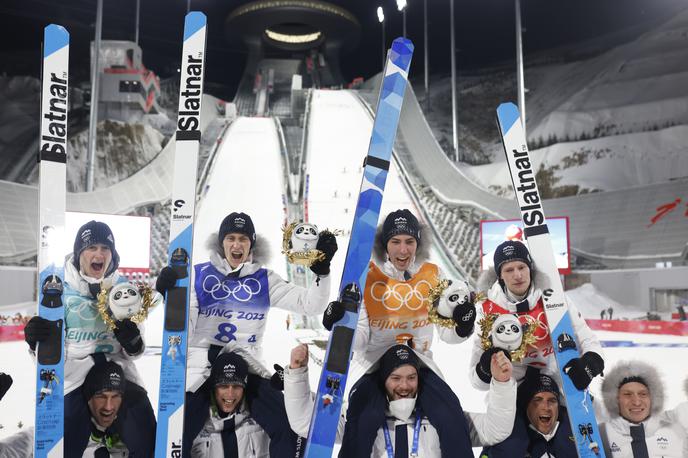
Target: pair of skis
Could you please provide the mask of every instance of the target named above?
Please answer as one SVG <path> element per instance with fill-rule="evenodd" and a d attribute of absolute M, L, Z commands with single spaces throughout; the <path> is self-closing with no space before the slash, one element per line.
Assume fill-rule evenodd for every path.
<path fill-rule="evenodd" d="M 39 156 L 39 232 L 38 237 L 39 315 L 52 323 L 51 336 L 37 345 L 36 414 L 34 448 L 34 457 L 61 457 L 64 452 L 64 320 L 63 292 L 65 239 L 66 182 L 69 43 L 69 33 L 62 27 L 51 23 L 44 31 L 41 108 L 41 132 Z M 178 120 L 176 136 L 169 251 L 171 265 L 178 274 L 177 284 L 167 294 L 163 336 L 156 447 L 156 457 L 181 456 L 183 428 L 190 279 L 197 162 L 201 133 L 200 115 L 202 103 L 207 19 L 201 12 L 190 12 L 185 19 Z"/>
<path fill-rule="evenodd" d="M 605 456 L 591 399 L 587 390 L 578 390 L 563 369 L 571 359 L 580 357 L 579 350 L 560 277 L 557 268 L 545 215 L 528 151 L 525 135 L 517 106 L 512 103 L 504 103 L 497 108 L 497 121 L 501 135 L 514 190 L 524 226 L 524 230 L 530 253 L 539 270 L 548 276 L 550 287 L 542 292 L 545 311 L 549 327 L 551 341 L 563 385 L 562 389 L 566 399 L 568 414 L 575 439 L 577 451 L 580 458 L 601 458 Z"/>

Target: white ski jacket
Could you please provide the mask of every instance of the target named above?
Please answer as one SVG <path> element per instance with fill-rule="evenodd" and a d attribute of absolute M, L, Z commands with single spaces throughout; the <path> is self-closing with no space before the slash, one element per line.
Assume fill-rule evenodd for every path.
<path fill-rule="evenodd" d="M 143 343 L 141 351 L 135 355 L 129 355 L 122 347 L 115 337 L 113 332 L 108 330 L 97 309 L 97 299 L 91 295 L 88 282 L 76 268 L 71 257 L 65 262 L 65 292 L 63 297 L 65 310 L 65 366 L 64 371 L 65 377 L 64 394 L 68 394 L 80 386 L 94 363 L 90 355 L 94 353 L 103 353 L 108 359 L 116 362 L 122 366 L 126 378 L 141 386 L 145 386 L 134 364 L 134 359 L 138 358 L 143 352 L 145 348 L 145 329 L 143 324 L 138 325 Z M 116 271 L 102 280 L 102 287 L 109 288 L 126 280 Z M 157 306 L 163 302 L 163 296 L 155 290 L 153 296 L 153 307 Z"/>
<path fill-rule="evenodd" d="M 688 415 L 688 402 L 684 402 L 672 410 L 665 411 L 657 415 L 651 415 L 646 421 L 642 422 L 645 434 L 645 441 L 650 458 L 683 458 L 688 457 L 688 425 L 682 424 L 681 419 Z M 606 455 L 611 458 L 633 458 L 632 441 L 629 427 L 636 426 L 619 416 L 600 426 Z"/>
<path fill-rule="evenodd" d="M 468 424 L 471 441 L 474 447 L 492 445 L 503 441 L 511 434 L 516 410 L 516 382 L 512 379 L 506 382 L 499 382 L 493 379 L 487 399 L 487 413 L 464 412 Z M 310 390 L 307 367 L 291 369 L 287 366 L 284 373 L 284 387 L 285 405 L 292 430 L 300 436 L 307 437 L 309 431 L 315 395 Z M 421 417 L 418 456 L 430 458 L 441 457 L 439 438 L 436 430 L 426 417 Z M 387 421 L 392 444 L 394 441 L 396 425 L 407 424 L 409 442 L 407 450 L 411 451 L 415 418 L 414 414 L 406 419 L 391 418 L 388 411 Z M 387 458 L 383 428 L 379 428 L 370 457 Z M 346 425 L 346 403 L 340 415 L 337 433 L 337 442 L 341 442 Z M 423 364 L 442 377 L 441 373 L 433 361 L 416 351 Z M 374 370 L 377 365 L 372 365 L 369 370 Z"/>
<path fill-rule="evenodd" d="M 217 339 L 229 325 L 233 330 L 234 342 L 246 349 L 258 360 L 262 362 L 262 341 L 269 309 L 254 310 L 250 300 L 242 304 L 240 309 L 232 310 L 230 314 L 223 316 L 201 313 L 197 293 L 194 286 L 193 292 L 190 296 L 190 310 L 189 343 L 187 369 L 187 391 L 195 391 L 210 373 L 210 368 L 207 358 L 207 352 L 210 345 L 224 346 L 227 342 Z M 329 276 L 316 277 L 308 288 L 288 283 L 272 270 L 265 268 L 267 276 L 269 307 L 274 307 L 309 316 L 321 314 L 327 307 L 331 281 Z M 210 264 L 224 276 L 239 270 L 237 278 L 239 281 L 255 274 L 263 268 L 258 262 L 248 262 L 233 270 L 225 258 L 214 252 L 210 255 Z M 191 284 L 195 286 L 195 268 L 191 278 Z M 245 282 L 247 288 L 255 287 L 255 281 L 250 284 Z M 221 282 L 211 288 L 221 287 Z"/>
<path fill-rule="evenodd" d="M 224 458 L 224 453 L 221 434 L 226 421 L 234 420 L 239 457 L 269 457 L 269 445 L 270 439 L 266 432 L 251 418 L 250 413 L 243 402 L 239 412 L 233 414 L 224 419 L 219 417 L 211 406 L 210 415 L 201 431 L 194 440 L 191 449 L 191 458 Z"/>
<path fill-rule="evenodd" d="M 531 365 L 538 368 L 544 373 L 553 377 L 559 386 L 563 386 L 561 378 L 557 369 L 555 357 L 546 321 L 541 299 L 542 295 L 541 289 L 536 281 L 529 291 L 526 297 L 530 310 L 528 319 L 535 322 L 536 326 L 535 336 L 537 348 L 531 349 L 523 360 L 519 362 L 513 362 L 513 377 L 518 383 L 524 378 L 527 366 Z M 517 301 L 508 298 L 500 284 L 496 281 L 490 288 L 487 294 L 487 300 L 477 306 L 478 317 L 476 324 L 488 314 L 495 313 L 517 313 Z M 569 312 L 581 355 L 591 350 L 603 357 L 602 347 L 598 339 L 573 305 L 569 303 Z M 484 351 L 481 345 L 480 335 L 474 333 L 471 359 L 469 367 L 469 375 L 472 385 L 478 390 L 487 390 L 490 386 L 478 377 L 475 368 Z M 541 278 L 545 274 L 540 274 L 535 278 Z"/>

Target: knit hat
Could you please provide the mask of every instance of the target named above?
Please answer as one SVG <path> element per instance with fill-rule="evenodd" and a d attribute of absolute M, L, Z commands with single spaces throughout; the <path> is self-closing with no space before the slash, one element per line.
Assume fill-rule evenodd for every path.
<path fill-rule="evenodd" d="M 526 245 L 519 241 L 513 240 L 506 241 L 501 244 L 495 249 L 493 261 L 494 261 L 494 268 L 498 278 L 500 277 L 501 268 L 504 263 L 515 261 L 523 261 L 529 268 L 532 272 L 532 260 Z"/>
<path fill-rule="evenodd" d="M 115 247 L 115 241 L 114 236 L 109 226 L 102 222 L 93 220 L 81 226 L 78 231 L 74 242 L 73 253 L 73 265 L 80 271 L 80 256 L 83 251 L 90 246 L 98 244 L 102 244 L 106 246 L 110 249 L 112 256 L 111 262 L 105 274 L 106 277 L 118 268 L 120 259 Z"/>
<path fill-rule="evenodd" d="M 233 212 L 225 217 L 220 226 L 218 233 L 218 240 L 221 246 L 226 235 L 230 233 L 238 233 L 243 234 L 249 237 L 252 249 L 256 241 L 256 232 L 251 217 L 245 213 Z"/>
<path fill-rule="evenodd" d="M 399 344 L 391 347 L 384 353 L 380 360 L 379 374 L 381 382 L 384 383 L 391 373 L 397 368 L 407 364 L 412 366 L 418 370 L 420 366 L 420 362 L 417 356 L 409 346 L 403 344 Z"/>
<path fill-rule="evenodd" d="M 397 235 L 405 234 L 414 238 L 419 245 L 421 241 L 420 225 L 416 217 L 407 209 L 400 209 L 388 214 L 383 224 L 382 236 L 385 247 L 391 238 Z"/>
<path fill-rule="evenodd" d="M 549 392 L 555 395 L 559 403 L 560 401 L 560 396 L 559 387 L 552 377 L 537 372 L 528 374 L 517 390 L 517 404 L 519 408 L 524 411 L 527 407 L 528 403 L 532 400 L 535 395 L 542 392 Z"/>
<path fill-rule="evenodd" d="M 126 387 L 126 380 L 122 369 L 116 362 L 108 361 L 110 362 L 98 363 L 90 370 L 85 379 L 82 388 L 85 399 L 90 400 L 94 395 L 104 391 L 116 391 L 124 394 Z"/>
<path fill-rule="evenodd" d="M 220 354 L 213 363 L 210 375 L 212 386 L 223 385 L 238 385 L 245 387 L 247 382 L 248 366 L 245 360 L 234 352 Z"/>

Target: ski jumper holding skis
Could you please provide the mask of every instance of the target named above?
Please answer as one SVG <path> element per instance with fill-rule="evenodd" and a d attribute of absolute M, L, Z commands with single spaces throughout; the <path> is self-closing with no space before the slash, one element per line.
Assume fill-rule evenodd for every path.
<path fill-rule="evenodd" d="M 322 313 L 326 306 L 330 291 L 329 265 L 337 249 L 336 237 L 328 233 L 321 233 L 316 249 L 325 252 L 325 259 L 310 266 L 316 276 L 308 289 L 288 283 L 277 274 L 259 264 L 261 240 L 257 240 L 256 233 L 252 220 L 248 214 L 234 212 L 225 217 L 220 226 L 217 237 L 212 236 L 210 262 L 195 265 L 191 280 L 195 294 L 190 294 L 190 329 L 187 376 L 187 390 L 195 391 L 208 376 L 210 369 L 208 355 L 209 350 L 233 342 L 248 349 L 257 359 L 262 360 L 262 341 L 269 309 L 275 306 L 297 314 L 314 315 Z M 176 275 L 172 267 L 164 267 L 155 286 L 162 293 L 174 285 Z"/>
<path fill-rule="evenodd" d="M 116 321 L 116 329 L 109 331 L 97 308 L 98 296 L 102 288 L 110 288 L 117 283 L 126 281 L 117 271 L 119 256 L 116 249 L 114 236 L 109 226 L 103 222 L 91 221 L 82 226 L 76 234 L 73 252 L 65 263 L 64 303 L 65 307 L 65 379 L 64 383 L 65 401 L 65 449 L 70 448 L 71 429 L 76 425 L 73 419 L 85 408 L 85 401 L 77 388 L 81 386 L 92 367 L 98 362 L 113 361 L 122 367 L 124 376 L 130 383 L 130 389 L 135 389 L 144 395 L 135 397 L 137 404 L 133 405 L 134 399 L 130 400 L 130 411 L 132 416 L 138 416 L 140 421 L 155 430 L 155 419 L 152 407 L 143 387 L 143 382 L 133 361 L 142 354 L 145 348 L 142 327 L 127 319 Z M 44 323 L 40 317 L 32 317 L 25 329 L 25 338 L 31 349 L 44 337 Z M 157 292 L 151 301 L 156 306 L 164 299 Z"/>
<path fill-rule="evenodd" d="M 485 271 L 477 283 L 480 289 L 491 284 L 485 300 L 478 306 L 478 314 L 482 316 L 493 314 L 516 314 L 521 324 L 535 323 L 536 328 L 534 334 L 536 339 L 535 348 L 529 347 L 523 361 L 514 362 L 514 377 L 519 383 L 525 376 L 527 367 L 532 366 L 553 377 L 557 384 L 561 387 L 561 380 L 557 369 L 542 299 L 543 286 L 537 281 L 547 276 L 538 274 L 534 267 L 527 247 L 519 241 L 506 241 L 498 246 L 494 255 L 494 270 Z M 581 358 L 575 358 L 569 363 L 567 373 L 576 387 L 581 390 L 587 388 L 594 377 L 601 374 L 604 368 L 604 364 L 600 342 L 584 321 L 575 307 L 569 304 L 569 312 L 580 348 Z M 490 378 L 489 365 L 490 357 L 494 352 L 506 350 L 493 347 L 485 351 L 482 347 L 480 336 L 476 335 L 469 367 L 471 383 L 476 389 L 487 390 Z"/>
<path fill-rule="evenodd" d="M 370 378 L 376 383 L 356 384 L 352 389 L 348 405 L 340 416 L 336 440 L 343 442 L 339 456 L 360 458 L 398 456 L 442 457 L 461 456 L 472 456 L 471 447 L 496 443 L 509 436 L 516 409 L 516 383 L 511 377 L 511 364 L 504 355 L 494 355 L 495 379 L 492 383 L 488 399 L 487 413 L 462 412 L 458 399 L 442 379 L 437 368 L 431 359 L 405 345 L 394 345 L 384 353 L 382 357 L 372 365 L 363 379 Z M 285 400 L 292 429 L 299 435 L 307 435 L 314 400 L 308 382 L 308 350 L 304 344 L 293 349 L 290 364 L 285 370 Z M 448 403 L 452 408 L 449 416 L 433 417 L 424 408 L 427 403 Z"/>
<path fill-rule="evenodd" d="M 611 419 L 600 427 L 606 455 L 610 458 L 675 458 L 688 456 L 688 402 L 684 402 L 671 410 L 663 410 L 665 388 L 657 369 L 644 361 L 620 361 L 606 374 L 602 386 L 602 394 L 606 408 Z"/>
<path fill-rule="evenodd" d="M 374 255 L 378 263 L 370 262 L 363 299 L 353 346 L 355 360 L 359 370 L 375 361 L 392 345 L 410 342 L 414 349 L 431 357 L 431 348 L 434 325 L 428 320 L 428 313 L 430 289 L 436 286 L 444 276 L 437 265 L 426 261 L 428 244 L 421 236 L 422 228 L 416 217 L 407 209 L 401 209 L 390 213 L 378 228 L 374 246 Z M 448 343 L 460 343 L 467 339 L 472 331 L 476 314 L 473 308 L 472 320 L 465 321 L 457 320 L 463 324 L 454 328 L 438 327 L 441 339 Z M 343 316 L 344 310 L 341 302 L 335 301 L 329 305 L 322 322 L 328 330 Z"/>
<path fill-rule="evenodd" d="M 194 458 L 253 457 L 296 457 L 304 443 L 290 428 L 284 404 L 283 394 L 271 386 L 268 371 L 243 348 L 239 347 L 234 342 L 223 349 L 212 364 L 211 375 L 198 391 L 186 394 L 185 426 L 182 456 Z"/>

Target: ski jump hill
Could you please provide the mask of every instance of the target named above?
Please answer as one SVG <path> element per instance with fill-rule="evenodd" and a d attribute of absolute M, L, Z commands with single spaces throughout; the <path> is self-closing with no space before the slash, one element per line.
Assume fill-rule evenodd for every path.
<path fill-rule="evenodd" d="M 679 198 L 688 199 L 688 178 L 669 182 L 627 189 L 545 200 L 543 205 L 548 216 L 569 216 L 571 250 L 575 254 L 592 260 L 605 266 L 619 268 L 647 265 L 650 260 L 679 261 L 685 257 L 688 228 L 688 218 L 676 217 L 660 221 L 648 228 L 649 217 L 655 214 L 657 207 Z M 418 189 L 429 189 L 445 204 L 451 207 L 469 207 L 486 219 L 519 219 L 519 213 L 515 200 L 498 197 L 475 183 L 447 157 L 435 138 L 422 112 L 413 90 L 409 86 L 405 96 L 395 148 L 395 152 Z M 369 89 L 359 91 L 361 98 L 374 107 L 378 80 L 370 82 Z"/>

